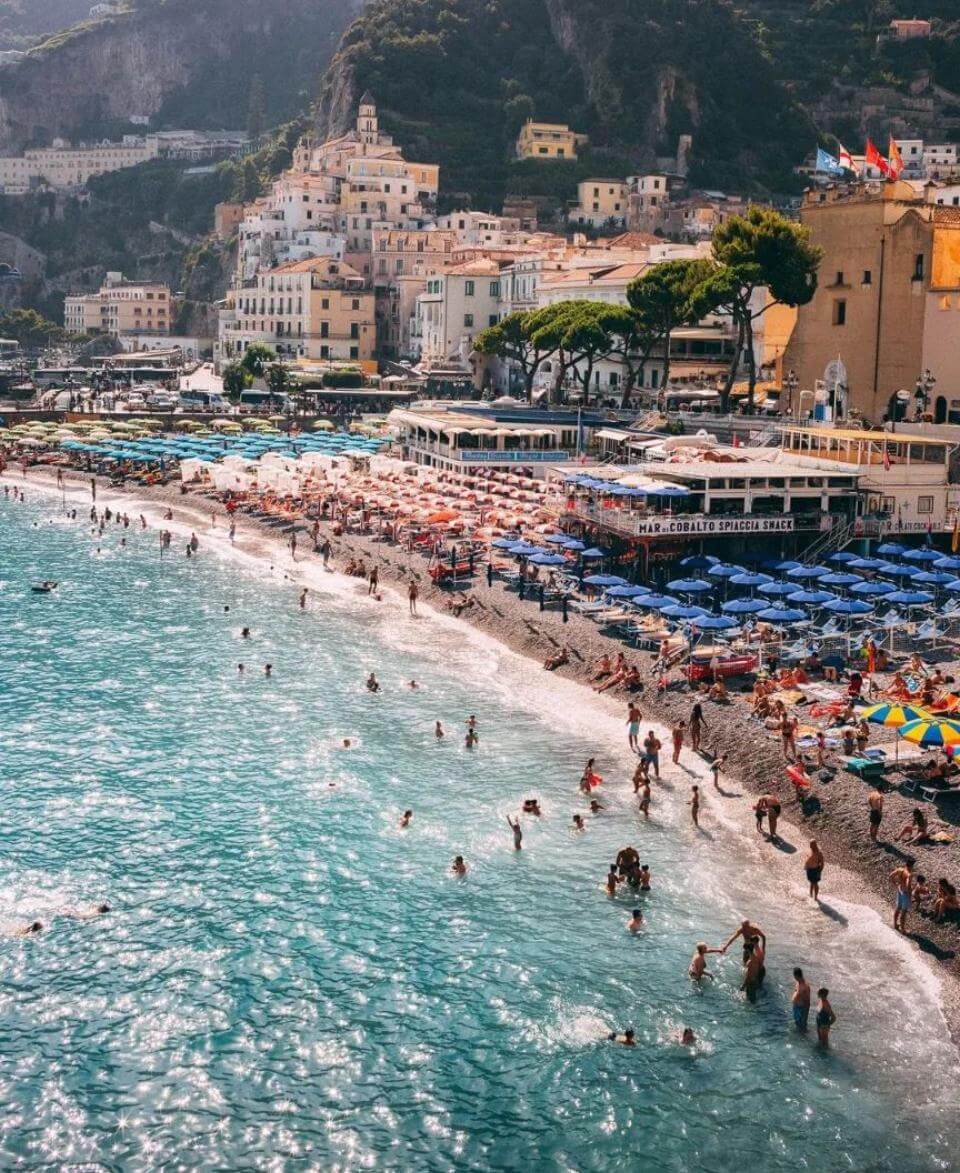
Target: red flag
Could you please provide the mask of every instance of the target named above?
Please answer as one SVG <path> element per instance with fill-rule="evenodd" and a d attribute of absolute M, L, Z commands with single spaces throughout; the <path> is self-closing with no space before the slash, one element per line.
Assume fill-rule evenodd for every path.
<path fill-rule="evenodd" d="M 865 156 L 865 165 L 876 167 L 886 179 L 891 177 L 891 170 L 888 161 L 881 155 L 876 147 L 868 137 L 866 145 Z"/>
<path fill-rule="evenodd" d="M 885 471 L 889 471 L 891 467 L 891 461 L 889 451 L 885 445 L 883 453 L 883 464 Z"/>

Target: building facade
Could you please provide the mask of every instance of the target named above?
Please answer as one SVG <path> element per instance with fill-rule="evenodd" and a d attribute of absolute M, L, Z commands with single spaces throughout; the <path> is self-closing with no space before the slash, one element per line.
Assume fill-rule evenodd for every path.
<path fill-rule="evenodd" d="M 587 143 L 587 137 L 576 133 L 564 124 L 555 124 L 528 120 L 520 130 L 516 143 L 516 157 L 520 159 L 576 161 L 579 148 Z"/>
<path fill-rule="evenodd" d="M 108 273 L 104 284 L 98 292 L 93 294 L 66 296 L 64 310 L 64 326 L 71 333 L 101 333 L 116 337 L 139 335 L 157 336 L 170 334 L 172 322 L 172 300 L 169 286 L 157 283 L 128 281 L 119 273 Z"/>

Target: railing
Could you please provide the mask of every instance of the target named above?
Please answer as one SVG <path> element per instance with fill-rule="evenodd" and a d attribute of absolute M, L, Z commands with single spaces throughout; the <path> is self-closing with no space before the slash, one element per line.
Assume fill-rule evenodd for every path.
<path fill-rule="evenodd" d="M 563 450 L 527 450 L 459 449 L 455 451 L 456 459 L 464 462 L 485 463 L 514 463 L 518 464 L 537 463 L 561 463 L 570 459 L 570 454 Z"/>
<path fill-rule="evenodd" d="M 855 535 L 853 524 L 845 518 L 832 517 L 829 529 L 824 532 L 822 536 L 811 544 L 802 555 L 803 562 L 808 565 L 812 565 L 818 562 L 826 553 L 843 549 Z"/>

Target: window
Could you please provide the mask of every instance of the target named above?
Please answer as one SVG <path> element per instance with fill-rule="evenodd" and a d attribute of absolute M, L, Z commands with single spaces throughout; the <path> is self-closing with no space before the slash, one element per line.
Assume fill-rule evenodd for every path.
<path fill-rule="evenodd" d="M 862 284 L 865 286 L 870 286 L 872 283 L 872 271 L 868 269 L 863 271 Z"/>
<path fill-rule="evenodd" d="M 350 347 L 349 357 L 352 359 L 359 359 L 359 348 L 355 346 Z"/>
<path fill-rule="evenodd" d="M 844 271 L 837 271 L 835 281 L 835 285 L 840 286 L 844 284 Z"/>
<path fill-rule="evenodd" d="M 351 309 L 355 311 L 360 309 L 360 299 L 352 299 Z"/>
<path fill-rule="evenodd" d="M 500 297 L 500 281 L 491 281 L 489 287 L 489 295 L 492 297 Z"/>
<path fill-rule="evenodd" d="M 329 346 L 323 344 L 320 349 L 320 358 L 329 358 Z"/>
<path fill-rule="evenodd" d="M 325 310 L 329 310 L 329 298 L 321 298 L 321 309 Z"/>
<path fill-rule="evenodd" d="M 833 315 L 832 322 L 834 326 L 843 326 L 846 322 L 846 312 L 847 304 L 844 299 L 835 299 L 833 303 Z"/>
<path fill-rule="evenodd" d="M 916 254 L 914 272 L 912 280 L 916 281 L 923 281 L 924 277 L 924 253 Z"/>
<path fill-rule="evenodd" d="M 933 496 L 920 496 L 918 499 L 918 506 L 917 508 L 918 514 L 933 514 Z"/>
<path fill-rule="evenodd" d="M 475 292 L 475 282 L 471 280 L 466 280 L 464 287 L 464 296 L 473 296 Z"/>
<path fill-rule="evenodd" d="M 498 321 L 498 317 L 495 313 L 488 316 L 488 326 L 492 327 L 496 325 Z"/>
<path fill-rule="evenodd" d="M 359 323 L 352 321 L 350 329 L 350 335 L 351 339 L 358 339 L 360 335 Z"/>
<path fill-rule="evenodd" d="M 322 321 L 320 324 L 320 338 L 329 338 L 329 321 Z"/>

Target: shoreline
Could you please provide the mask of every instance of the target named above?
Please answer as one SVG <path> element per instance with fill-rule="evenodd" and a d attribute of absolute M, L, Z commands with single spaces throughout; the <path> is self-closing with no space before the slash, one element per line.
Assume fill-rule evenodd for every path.
<path fill-rule="evenodd" d="M 482 575 L 464 592 L 444 591 L 430 583 L 424 559 L 369 535 L 348 534 L 336 539 L 330 522 L 319 523 L 332 544 L 331 567 L 341 570 L 347 558 L 363 557 L 368 567 L 378 564 L 381 588 L 390 605 L 406 607 L 406 586 L 412 576 L 419 580 L 421 606 L 461 635 L 475 633 L 530 664 L 564 645 L 570 648 L 572 663 L 549 675 L 566 686 L 586 710 L 603 711 L 610 720 L 624 721 L 626 696 L 620 692 L 583 694 L 591 665 L 600 654 L 625 649 L 621 641 L 602 635 L 592 622 L 571 613 L 565 626 L 558 611 L 538 612 L 535 602 L 522 603 L 496 580 L 490 589 Z M 773 780 L 785 771 L 777 741 L 766 736 L 761 726 L 754 726 L 735 749 L 720 742 L 719 751 L 730 753 L 718 795 L 710 783 L 709 762 L 685 746 L 681 760 L 688 781 L 702 784 L 706 816 L 743 845 L 754 844 L 758 857 L 791 887 L 804 886 L 801 864 L 804 840 L 816 835 L 827 857 L 825 896 L 872 910 L 880 919 L 876 927 L 891 933 L 892 887 L 882 885 L 897 859 L 879 847 L 858 852 L 850 838 L 857 833 L 848 817 L 831 826 L 835 810 L 805 817 L 792 794 L 781 794 L 785 816 L 780 819 L 781 839 L 795 845 L 793 856 L 753 832 L 751 796 L 779 789 Z M 905 964 L 921 963 L 933 986 L 953 1044 L 960 1047 L 960 969 L 956 957 L 955 927 L 935 925 L 914 915 L 910 936 L 889 938 L 891 948 L 899 940 Z M 312 550 L 292 569 L 283 562 L 291 556 L 281 543 L 290 530 L 240 513 L 232 553 L 260 562 L 278 554 L 275 567 L 296 583 L 304 571 L 316 571 L 304 585 L 314 590 L 321 581 L 353 597 L 367 594 L 362 580 L 341 575 L 327 576 Z M 186 534 L 195 529 L 201 538 L 226 533 L 226 514 L 223 507 L 173 486 L 117 490 L 98 477 L 97 506 L 122 502 L 174 511 L 174 521 L 165 524 Z M 655 695 L 645 671 L 646 690 L 635 696 L 643 714 L 642 731 L 654 726 L 667 751 L 670 725 L 688 713 L 693 699 L 689 693 Z M 53 475 L 33 467 L 26 475 L 6 473 L 0 480 L 48 493 L 58 493 Z M 64 473 L 65 490 L 81 509 L 78 493 L 85 494 L 84 507 L 89 508 L 90 477 L 70 470 Z M 705 704 L 708 727 L 703 744 L 710 745 L 726 714 L 721 707 Z M 477 600 L 455 617 L 448 604 L 468 595 Z M 619 754 L 628 755 L 625 727 Z M 210 515 L 217 511 L 218 528 L 210 530 Z M 296 524 L 297 535 L 304 535 L 309 523 Z M 850 780 L 861 789 L 864 811 L 866 790 L 855 778 Z M 667 760 L 664 772 L 668 780 L 674 769 Z M 858 831 L 866 839 L 866 814 Z M 871 864 L 867 854 L 883 857 Z M 887 825 L 899 824 L 899 812 Z M 730 782 L 744 792 L 733 794 Z M 737 722 L 728 722 L 735 736 Z M 621 782 L 629 792 L 629 777 Z M 456 620 L 467 619 L 466 629 Z"/>

